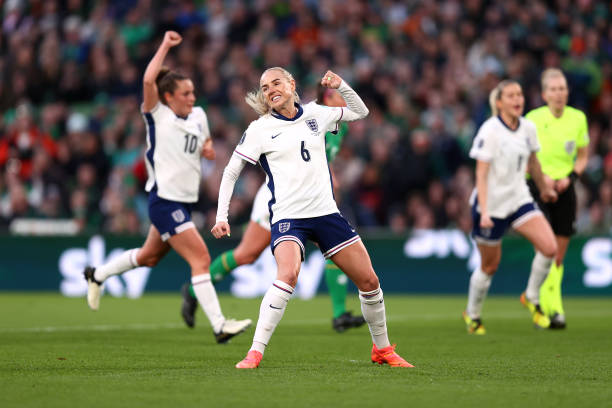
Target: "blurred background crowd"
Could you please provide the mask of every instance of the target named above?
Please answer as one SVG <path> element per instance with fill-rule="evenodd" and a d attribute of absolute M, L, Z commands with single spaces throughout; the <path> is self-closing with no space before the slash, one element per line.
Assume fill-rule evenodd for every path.
<path fill-rule="evenodd" d="M 320 76 L 329 68 L 339 74 L 362 96 L 371 112 L 365 120 L 352 123 L 334 165 L 338 191 L 336 195 L 345 216 L 362 228 L 387 228 L 402 234 L 413 228 L 472 228 L 467 201 L 473 185 L 473 161 L 467 155 L 478 126 L 489 116 L 488 92 L 503 78 L 515 78 L 522 84 L 526 99 L 526 111 L 541 105 L 539 75 L 546 67 L 561 67 L 569 80 L 570 104 L 586 112 L 590 127 L 589 165 L 579 184 L 578 232 L 609 233 L 612 223 L 612 47 L 611 2 L 588 0 L 502 0 L 380 1 L 300 0 L 286 1 L 184 0 L 5 0 L 2 4 L 2 24 L 0 38 L 0 229 L 5 230 L 14 218 L 25 217 L 75 219 L 83 232 L 139 234 L 148 227 L 145 162 L 145 128 L 140 112 L 142 74 L 167 29 L 182 33 L 184 42 L 171 52 L 165 63 L 194 79 L 198 104 L 207 111 L 218 159 L 204 163 L 201 196 L 193 218 L 201 228 L 209 228 L 214 222 L 221 173 L 243 131 L 257 115 L 244 102 L 245 93 L 257 87 L 262 70 L 271 66 L 283 66 L 294 74 L 302 100 L 313 101 Z M 230 210 L 230 223 L 237 224 L 248 221 L 251 202 L 263 178 L 263 171 L 248 165 L 237 185 Z"/>

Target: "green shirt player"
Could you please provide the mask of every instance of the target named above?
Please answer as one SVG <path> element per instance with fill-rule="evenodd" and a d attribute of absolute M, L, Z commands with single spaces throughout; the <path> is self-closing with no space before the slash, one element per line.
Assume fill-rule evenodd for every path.
<path fill-rule="evenodd" d="M 235 249 L 224 252 L 213 261 L 210 266 L 210 273 L 213 282 L 218 282 L 228 275 L 237 267 L 255 262 L 270 243 L 271 238 L 268 203 L 271 198 L 271 194 L 265 182 L 256 194 L 250 220 L 239 244 Z M 333 314 L 332 325 L 336 331 L 341 332 L 349 328 L 362 326 L 365 322 L 362 315 L 353 316 L 346 308 L 346 302 L 348 278 L 332 261 L 328 259 L 325 266 L 325 277 L 332 303 Z M 337 131 L 325 133 L 327 161 L 332 163 L 338 152 L 343 139 L 348 129 L 348 125 L 344 122 L 339 122 Z M 195 323 L 195 313 L 197 306 L 192 285 L 185 284 L 182 289 L 183 304 L 181 310 L 181 314 L 185 322 L 189 327 L 193 327 Z M 318 85 L 317 103 L 329 106 L 346 106 L 343 97 L 335 90 Z"/>
<path fill-rule="evenodd" d="M 561 284 L 563 273 L 563 260 L 567 250 L 570 238 L 575 232 L 576 208 L 575 180 L 584 172 L 588 158 L 587 146 L 589 142 L 587 121 L 584 113 L 567 105 L 569 91 L 564 74 L 558 69 L 551 68 L 544 71 L 541 78 L 542 88 L 542 97 L 546 105 L 529 112 L 525 117 L 535 123 L 541 149 L 537 154 L 543 172 L 547 177 L 547 181 L 558 192 L 558 200 L 553 203 L 537 202 L 548 219 L 554 231 L 558 247 L 557 255 L 546 280 L 541 287 L 540 305 L 544 313 L 548 314 L 551 319 L 550 328 L 566 328 L 565 317 L 561 299 Z M 537 200 L 540 195 L 531 179 L 529 183 L 533 197 Z"/>

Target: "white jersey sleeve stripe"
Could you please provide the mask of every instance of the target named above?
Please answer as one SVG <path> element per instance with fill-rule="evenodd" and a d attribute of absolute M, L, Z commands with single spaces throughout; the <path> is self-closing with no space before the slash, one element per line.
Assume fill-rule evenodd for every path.
<path fill-rule="evenodd" d="M 241 153 L 236 150 L 234 152 L 245 160 L 252 164 L 256 164 L 257 162 L 257 160 L 253 159 L 248 156 Z"/>

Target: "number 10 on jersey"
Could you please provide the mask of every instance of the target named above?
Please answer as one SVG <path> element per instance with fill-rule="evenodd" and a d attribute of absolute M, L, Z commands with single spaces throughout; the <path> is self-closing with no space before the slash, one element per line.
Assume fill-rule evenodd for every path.
<path fill-rule="evenodd" d="M 185 141 L 184 152 L 187 153 L 193 153 L 196 151 L 197 145 L 197 136 L 195 135 L 185 134 Z"/>

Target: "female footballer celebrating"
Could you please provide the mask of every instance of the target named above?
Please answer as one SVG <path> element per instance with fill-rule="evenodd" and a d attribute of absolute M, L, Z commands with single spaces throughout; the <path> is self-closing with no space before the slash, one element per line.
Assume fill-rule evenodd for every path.
<path fill-rule="evenodd" d="M 107 278 L 140 266 L 154 266 L 173 248 L 191 267 L 192 281 L 197 298 L 211 323 L 217 342 L 224 343 L 247 328 L 252 323 L 249 319 L 238 321 L 223 316 L 209 272 L 210 258 L 207 247 L 191 220 L 191 205 L 197 201 L 201 174 L 200 156 L 213 159 L 215 155 L 210 137 L 207 116 L 202 108 L 194 106 L 195 99 L 193 81 L 178 73 L 162 68 L 163 60 L 170 49 L 183 41 L 177 32 L 168 31 L 156 53 L 148 65 L 144 74 L 142 111 L 147 127 L 147 148 L 145 160 L 149 177 L 145 188 L 149 195 L 149 214 L 152 224 L 143 247 L 126 251 L 106 264 L 96 268 L 88 267 L 83 271 L 88 284 L 87 300 L 91 309 L 98 310 L 102 285 Z"/>
<path fill-rule="evenodd" d="M 283 68 L 275 67 L 263 72 L 257 92 L 247 94 L 246 100 L 261 117 L 253 121 L 243 135 L 224 172 L 220 188 L 216 224 L 211 232 L 218 238 L 230 233 L 227 214 L 234 185 L 246 161 L 252 164 L 259 163 L 267 174 L 267 184 L 272 197 L 268 204 L 271 224 L 271 248 L 278 265 L 277 278 L 263 298 L 252 346 L 244 360 L 237 364 L 236 368 L 255 368 L 259 365 L 266 347 L 282 316 L 296 284 L 307 238 L 317 243 L 324 256 L 331 259 L 358 286 L 363 316 L 368 324 L 373 342 L 371 361 L 398 367 L 413 367 L 394 351 L 396 345 L 391 345 L 388 338 L 383 294 L 368 254 L 359 236 L 339 212 L 333 196 L 331 179 L 326 157 L 324 134 L 336 128 L 339 121 L 353 121 L 364 117 L 369 113 L 362 99 L 337 75 L 328 70 L 321 81 L 322 86 L 338 89 L 348 106 L 331 108 L 311 103 L 301 106 L 293 76 Z"/>

